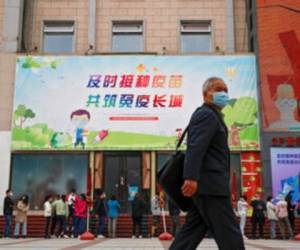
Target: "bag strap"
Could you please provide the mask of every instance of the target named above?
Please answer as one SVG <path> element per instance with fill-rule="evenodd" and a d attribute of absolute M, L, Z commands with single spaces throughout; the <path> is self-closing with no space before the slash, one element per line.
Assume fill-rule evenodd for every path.
<path fill-rule="evenodd" d="M 183 132 L 177 143 L 176 148 L 176 153 L 178 151 L 185 137 L 185 136 L 187 133 L 189 126 L 187 126 Z"/>
<path fill-rule="evenodd" d="M 187 134 L 189 126 L 189 123 L 186 128 L 184 130 L 181 136 L 178 141 L 178 143 L 177 143 L 175 152 L 177 152 L 179 149 L 184 139 L 186 134 Z M 199 107 L 198 107 L 195 112 L 202 107 L 203 106 Z"/>

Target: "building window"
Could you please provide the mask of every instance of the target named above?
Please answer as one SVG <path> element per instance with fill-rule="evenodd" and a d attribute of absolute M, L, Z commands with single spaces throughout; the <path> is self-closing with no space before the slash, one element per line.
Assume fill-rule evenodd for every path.
<path fill-rule="evenodd" d="M 30 208 L 36 210 L 42 210 L 45 196 L 51 194 L 67 194 L 73 188 L 77 190 L 77 193 L 86 193 L 87 191 L 88 169 L 89 159 L 88 155 L 84 153 L 82 154 L 77 153 L 75 154 L 50 154 L 46 153 L 40 154 L 32 154 L 34 153 L 26 154 L 14 154 L 12 159 L 11 182 L 11 186 L 16 198 L 17 198 L 24 194 L 30 195 Z"/>
<path fill-rule="evenodd" d="M 74 49 L 74 22 L 72 21 L 46 21 L 45 23 L 44 21 L 43 34 L 43 52 L 46 53 L 72 53 Z"/>
<path fill-rule="evenodd" d="M 212 52 L 212 43 L 211 26 L 211 22 L 207 21 L 182 21 L 181 24 L 181 52 L 184 53 L 210 52 Z"/>
<path fill-rule="evenodd" d="M 143 23 L 141 22 L 113 22 L 112 35 L 112 52 L 143 52 Z"/>

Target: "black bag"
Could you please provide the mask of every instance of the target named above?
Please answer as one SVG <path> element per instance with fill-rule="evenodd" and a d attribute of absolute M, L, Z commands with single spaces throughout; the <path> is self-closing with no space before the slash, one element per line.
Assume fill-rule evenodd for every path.
<path fill-rule="evenodd" d="M 181 189 L 184 182 L 183 175 L 184 161 L 185 157 L 185 153 L 179 150 L 180 147 L 187 132 L 188 126 L 184 131 L 177 144 L 175 153 L 159 170 L 157 174 L 158 183 L 160 184 L 164 191 L 167 195 L 173 202 L 179 206 L 182 211 L 187 211 L 191 207 L 192 203 L 192 199 L 188 197 L 183 196 Z"/>

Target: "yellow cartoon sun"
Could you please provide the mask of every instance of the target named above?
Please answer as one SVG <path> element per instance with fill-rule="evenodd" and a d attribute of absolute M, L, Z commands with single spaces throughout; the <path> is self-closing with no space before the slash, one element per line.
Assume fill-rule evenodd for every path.
<path fill-rule="evenodd" d="M 228 67 L 225 69 L 225 73 L 227 76 L 232 78 L 235 77 L 236 73 L 236 69 L 233 67 Z"/>

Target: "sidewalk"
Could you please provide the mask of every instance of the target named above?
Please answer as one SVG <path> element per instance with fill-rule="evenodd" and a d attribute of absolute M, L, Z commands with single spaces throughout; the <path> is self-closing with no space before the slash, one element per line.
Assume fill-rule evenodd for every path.
<path fill-rule="evenodd" d="M 93 241 L 81 241 L 77 239 L 56 239 L 46 240 L 38 238 L 33 238 L 29 239 L 18 239 L 20 240 L 12 239 L 7 240 L 5 239 L 0 239 L 0 250 L 6 249 L 15 250 L 73 250 L 71 249 L 80 250 L 80 249 L 89 250 L 97 249 L 110 250 L 163 250 L 168 249 L 170 242 L 162 242 L 157 239 L 130 239 L 126 238 L 110 239 L 97 239 Z M 255 240 L 246 240 L 246 250 L 300 250 L 300 243 L 295 241 Z M 213 240 L 205 239 L 197 250 L 219 250 Z"/>

